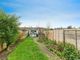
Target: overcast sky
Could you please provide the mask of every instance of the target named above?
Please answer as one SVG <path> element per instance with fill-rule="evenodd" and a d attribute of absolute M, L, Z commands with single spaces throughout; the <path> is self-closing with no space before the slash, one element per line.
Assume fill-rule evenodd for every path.
<path fill-rule="evenodd" d="M 21 22 L 22 22 L 21 26 L 37 26 L 46 27 L 48 23 L 51 27 L 65 27 L 70 25 L 78 27 L 80 26 L 80 0 L 0 0 L 0 9 L 2 9 L 8 13 L 15 14 L 19 16 L 21 16 L 20 21 Z"/>

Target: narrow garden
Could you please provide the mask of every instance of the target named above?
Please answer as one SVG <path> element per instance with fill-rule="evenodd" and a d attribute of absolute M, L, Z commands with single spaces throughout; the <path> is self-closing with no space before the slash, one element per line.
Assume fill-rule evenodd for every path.
<path fill-rule="evenodd" d="M 54 40 L 52 40 L 48 39 L 47 34 L 48 36 L 48 29 L 47 32 L 46 37 L 45 34 L 43 32 L 39 32 L 38 37 L 37 42 L 41 44 L 44 44 L 44 47 L 42 47 L 46 49 L 42 50 L 39 48 L 43 45 L 39 46 L 33 39 L 33 38 L 27 36 L 27 34 L 21 32 L 19 28 L 20 23 L 19 20 L 20 17 L 15 16 L 17 15 L 12 15 L 8 14 L 3 11 L 0 11 L 0 60 L 50 60 L 48 56 L 47 56 L 44 52 L 48 53 L 47 52 L 51 55 L 55 53 L 59 58 L 59 59 L 64 60 L 79 60 L 80 58 L 80 51 L 76 49 L 74 45 L 67 43 L 63 44 L 65 43 L 58 43 Z M 53 56 L 51 57 L 55 58 L 55 56 Z M 53 58 L 52 60 L 54 60 Z"/>

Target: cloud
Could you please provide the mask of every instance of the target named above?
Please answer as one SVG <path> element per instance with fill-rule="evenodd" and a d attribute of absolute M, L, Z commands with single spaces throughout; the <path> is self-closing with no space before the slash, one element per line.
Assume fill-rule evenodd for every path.
<path fill-rule="evenodd" d="M 21 16 L 20 22 L 21 21 L 22 22 L 22 26 L 34 26 L 38 25 L 42 26 L 46 26 L 47 22 L 48 24 L 49 22 L 52 27 L 57 26 L 66 26 L 70 25 L 79 26 L 80 24 L 76 21 L 79 21 L 80 17 L 80 1 L 78 0 L 77 1 L 73 0 L 9 0 L 9 2 L 5 1 L 1 3 L 0 4 L 4 5 L 4 6 L 13 8 L 15 10 L 11 13 L 14 13 L 19 16 Z"/>

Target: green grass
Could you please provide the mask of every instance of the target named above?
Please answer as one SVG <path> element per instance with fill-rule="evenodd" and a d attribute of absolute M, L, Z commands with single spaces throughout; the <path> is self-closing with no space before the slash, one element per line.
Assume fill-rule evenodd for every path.
<path fill-rule="evenodd" d="M 29 37 L 27 38 L 26 39 L 26 40 L 17 46 L 15 50 L 8 56 L 8 60 L 48 60 L 48 58 L 41 52 L 37 46 L 37 44 L 33 42 L 35 41 L 31 40 L 33 39 Z"/>

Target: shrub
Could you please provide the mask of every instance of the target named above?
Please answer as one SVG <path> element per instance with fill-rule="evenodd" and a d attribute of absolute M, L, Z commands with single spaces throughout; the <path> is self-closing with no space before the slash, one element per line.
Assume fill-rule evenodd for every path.
<path fill-rule="evenodd" d="M 18 16 L 8 14 L 3 11 L 0 10 L 0 43 L 2 46 L 4 42 L 5 43 L 7 44 L 7 49 L 9 45 L 15 42 L 18 38 L 18 37 L 19 31 L 18 33 L 19 27 L 19 23 L 20 25 L 19 21 L 19 17 L 16 17 Z"/>
<path fill-rule="evenodd" d="M 57 43 L 57 49 L 59 52 L 63 52 L 64 48 L 64 44 L 63 43 L 59 43 L 58 45 Z"/>
<path fill-rule="evenodd" d="M 49 50 L 50 51 L 54 52 L 55 53 L 61 58 L 67 60 L 75 60 L 80 59 L 80 52 L 78 52 L 78 51 L 75 47 L 74 45 L 67 43 L 66 42 L 64 46 L 64 43 L 58 43 L 57 45 L 56 41 L 49 40 L 48 38 L 44 37 L 42 38 L 44 39 L 42 39 L 45 44 Z"/>
<path fill-rule="evenodd" d="M 63 54 L 66 59 L 67 60 L 76 60 L 78 57 L 76 48 L 72 45 L 70 44 L 66 44 L 63 51 Z"/>
<path fill-rule="evenodd" d="M 78 51 L 78 59 L 80 59 L 80 51 Z"/>
<path fill-rule="evenodd" d="M 39 32 L 39 37 L 38 42 L 41 42 L 42 43 L 46 41 L 47 39 L 45 36 L 45 34 L 41 32 L 40 34 Z"/>

